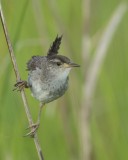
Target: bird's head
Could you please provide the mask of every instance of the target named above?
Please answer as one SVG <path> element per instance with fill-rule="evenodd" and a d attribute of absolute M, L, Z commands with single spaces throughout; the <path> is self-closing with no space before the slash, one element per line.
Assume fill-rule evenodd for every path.
<path fill-rule="evenodd" d="M 62 76 L 63 76 L 67 77 L 71 69 L 75 67 L 79 67 L 81 66 L 77 64 L 72 62 L 70 59 L 64 56 L 60 55 L 52 55 L 54 56 L 49 56 L 48 59 L 50 67 L 52 67 L 52 68 L 54 72 L 61 75 Z"/>

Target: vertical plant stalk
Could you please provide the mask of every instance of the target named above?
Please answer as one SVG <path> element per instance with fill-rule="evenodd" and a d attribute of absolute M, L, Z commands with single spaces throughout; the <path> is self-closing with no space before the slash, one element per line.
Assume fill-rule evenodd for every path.
<path fill-rule="evenodd" d="M 83 24 L 83 28 L 82 45 L 82 55 L 84 67 L 83 72 L 84 75 L 88 74 L 87 73 L 88 68 L 90 59 L 90 33 L 89 35 L 90 27 L 90 20 L 91 4 L 91 0 L 83 0 L 82 3 L 82 8 Z M 82 104 L 82 106 L 80 112 L 80 147 L 81 145 L 80 154 L 80 159 L 83 160 L 90 160 L 91 154 L 91 146 L 90 135 L 89 120 L 87 119 L 85 120 L 88 114 L 85 110 L 86 110 L 85 105 L 83 105 L 84 102 L 85 104 L 84 97 L 85 99 L 85 95 L 83 95 Z M 84 84 L 85 85 L 86 83 L 86 79 Z"/>
<path fill-rule="evenodd" d="M 81 160 L 91 160 L 92 147 L 90 129 L 90 122 L 92 106 L 92 100 L 95 90 L 99 74 L 106 55 L 107 53 L 107 51 L 111 43 L 115 33 L 122 19 L 128 8 L 128 4 L 126 3 L 121 3 L 116 9 L 113 14 L 104 30 L 103 34 L 102 34 L 98 45 L 94 54 L 95 56 L 85 74 L 85 81 L 83 87 L 83 96 L 82 105 L 80 113 L 80 117 L 81 143 L 82 156 Z"/>
<path fill-rule="evenodd" d="M 13 66 L 14 72 L 15 72 L 16 80 L 19 81 L 21 79 L 20 76 L 16 60 L 12 46 L 9 36 L 5 20 L 2 9 L 1 2 L 0 0 L 0 17 L 2 25 L 4 32 L 4 36 L 5 34 L 6 41 L 10 55 Z M 23 101 L 24 107 L 29 123 L 30 127 L 33 123 L 32 116 L 31 116 L 27 100 L 24 90 L 21 91 L 21 96 Z M 39 160 L 44 160 L 43 155 L 39 142 L 37 135 L 36 133 L 34 137 L 34 141 L 36 148 L 36 149 L 38 153 Z"/>
<path fill-rule="evenodd" d="M 82 42 L 82 50 L 83 64 L 85 64 L 85 66 L 84 66 L 86 69 L 86 71 L 89 63 L 90 53 L 90 33 L 89 35 L 90 27 L 90 10 L 91 0 L 83 0 L 82 4 L 83 18 L 83 35 L 82 39 L 83 37 Z"/>

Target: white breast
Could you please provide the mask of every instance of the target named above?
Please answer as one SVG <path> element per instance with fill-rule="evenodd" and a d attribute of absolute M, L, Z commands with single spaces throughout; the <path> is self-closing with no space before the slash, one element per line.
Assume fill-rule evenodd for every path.
<path fill-rule="evenodd" d="M 38 69 L 32 72 L 29 76 L 28 81 L 29 85 L 31 85 L 32 96 L 36 98 L 36 99 L 45 103 L 49 103 L 47 102 L 54 100 L 54 91 L 56 96 L 55 100 L 60 95 L 61 97 L 61 94 L 59 93 L 62 87 L 63 88 L 64 88 L 63 86 L 67 80 L 67 77 L 70 71 L 70 68 L 69 68 L 63 72 L 61 73 L 63 74 L 57 74 L 57 76 L 55 76 L 52 80 L 48 80 L 46 81 L 45 79 L 42 83 L 41 76 L 41 71 L 42 70 Z M 67 88 L 65 86 L 65 88 L 64 93 Z"/>

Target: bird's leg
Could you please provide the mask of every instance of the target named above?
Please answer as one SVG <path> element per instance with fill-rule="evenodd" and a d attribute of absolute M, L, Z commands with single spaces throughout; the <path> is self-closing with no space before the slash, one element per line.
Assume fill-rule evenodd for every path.
<path fill-rule="evenodd" d="M 31 131 L 24 136 L 29 136 L 33 138 L 38 128 L 39 128 L 41 115 L 42 111 L 42 109 L 44 105 L 42 102 L 40 105 L 40 110 L 39 110 L 37 122 L 34 124 L 33 124 L 26 129 L 31 129 Z"/>
<path fill-rule="evenodd" d="M 21 80 L 19 81 L 14 85 L 15 89 L 14 87 L 13 92 L 15 90 L 20 91 L 25 88 L 29 88 L 30 87 L 27 81 Z"/>

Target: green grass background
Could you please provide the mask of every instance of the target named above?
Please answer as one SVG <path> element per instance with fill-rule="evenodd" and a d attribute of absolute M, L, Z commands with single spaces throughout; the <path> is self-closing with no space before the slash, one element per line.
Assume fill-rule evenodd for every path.
<path fill-rule="evenodd" d="M 26 62 L 34 55 L 46 55 L 49 47 L 57 34 L 63 34 L 63 41 L 61 46 L 60 53 L 69 57 L 82 66 L 80 69 L 74 69 L 70 76 L 70 86 L 68 92 L 60 99 L 47 105 L 44 109 L 42 115 L 40 128 L 38 133 L 42 149 L 46 160 L 80 160 L 80 154 L 78 119 L 78 112 L 81 105 L 81 90 L 83 82 L 82 53 L 82 27 L 83 23 L 82 12 L 82 0 L 53 0 L 42 0 L 32 1 L 24 0 L 20 1 L 14 0 L 3 0 L 2 3 L 3 9 L 7 24 L 8 29 L 13 46 L 22 79 L 27 79 Z M 101 70 L 93 100 L 92 107 L 93 107 L 91 119 L 91 133 L 93 150 L 92 155 L 93 160 L 128 160 L 128 33 L 128 14 L 125 15 L 119 26 L 110 46 L 107 52 L 108 52 Z M 23 136 L 26 132 L 25 129 L 28 125 L 28 124 L 20 94 L 12 91 L 15 81 L 15 77 L 2 28 L 0 23 L 0 160 L 34 160 L 38 159 L 33 140 L 28 138 L 23 138 Z M 121 1 L 122 0 L 92 0 L 91 3 L 90 30 L 90 37 L 93 38 L 97 32 L 102 30 L 106 25 L 114 11 Z M 39 108 L 39 102 L 30 96 L 30 91 L 26 89 L 26 92 L 31 111 L 34 121 L 36 121 Z M 37 3 L 40 5 L 36 8 Z M 93 48 L 92 50 L 92 58 L 93 56 Z"/>

